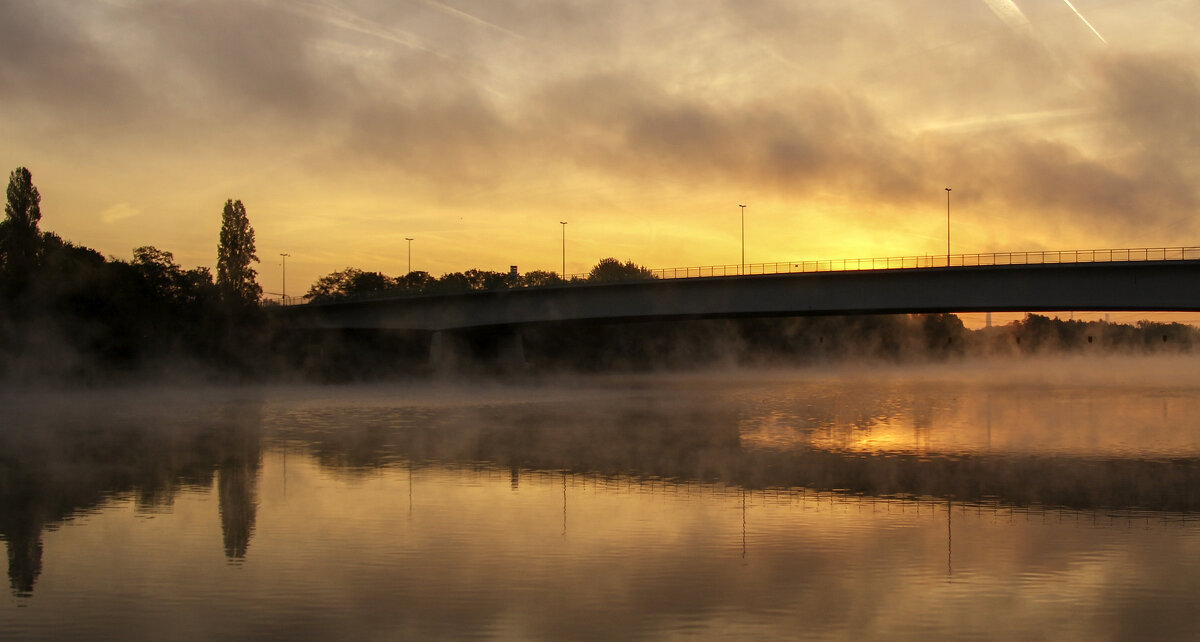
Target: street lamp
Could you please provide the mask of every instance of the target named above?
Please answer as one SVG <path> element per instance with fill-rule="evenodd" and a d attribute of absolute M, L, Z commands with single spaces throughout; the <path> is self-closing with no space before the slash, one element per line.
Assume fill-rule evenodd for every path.
<path fill-rule="evenodd" d="M 744 230 L 744 210 L 747 205 L 739 204 L 741 215 L 741 264 L 739 273 L 744 274 L 745 268 L 745 262 L 744 241 L 745 237 Z"/>
<path fill-rule="evenodd" d="M 565 225 L 568 223 L 565 221 L 560 221 L 560 225 L 562 226 L 562 270 L 561 275 L 564 280 L 566 276 L 565 267 Z"/>
<path fill-rule="evenodd" d="M 414 239 L 410 237 L 405 237 L 405 239 L 408 243 L 408 274 L 411 274 L 412 270 L 411 269 L 411 244 Z"/>
<path fill-rule="evenodd" d="M 282 260 L 282 304 L 287 306 L 286 287 L 286 258 L 291 255 L 287 253 L 280 253 Z"/>
<path fill-rule="evenodd" d="M 950 265 L 950 197 L 951 188 L 947 187 L 945 189 L 947 196 L 947 267 L 951 266 Z"/>

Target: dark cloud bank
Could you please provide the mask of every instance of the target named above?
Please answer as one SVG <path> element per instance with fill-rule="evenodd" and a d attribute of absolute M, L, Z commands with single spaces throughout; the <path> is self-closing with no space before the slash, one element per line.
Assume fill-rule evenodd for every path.
<path fill-rule="evenodd" d="M 912 13 L 818 3 L 797 9 L 771 2 L 696 7 L 693 24 L 726 24 L 728 31 L 715 35 L 667 29 L 672 17 L 621 5 L 602 11 L 586 3 L 551 7 L 519 3 L 502 13 L 487 5 L 463 5 L 475 22 L 424 6 L 401 8 L 350 3 L 339 7 L 262 2 L 128 2 L 70 11 L 55 3 L 7 0 L 0 49 L 0 85 L 9 102 L 45 124 L 52 138 L 73 137 L 117 145 L 133 128 L 155 127 L 167 145 L 198 127 L 212 132 L 267 131 L 279 142 L 319 138 L 332 144 L 308 160 L 315 172 L 386 170 L 429 179 L 451 192 L 473 182 L 501 183 L 532 166 L 551 172 L 580 171 L 632 184 L 663 181 L 800 197 L 821 193 L 840 193 L 901 206 L 926 198 L 931 190 L 953 181 L 967 200 L 1010 208 L 1014 221 L 1058 211 L 1080 229 L 1099 227 L 1112 238 L 1146 226 L 1192 226 L 1189 219 L 1199 201 L 1200 75 L 1187 53 L 1094 50 L 1069 55 L 1029 35 L 1002 29 L 984 5 L 946 15 L 933 31 L 914 30 Z M 772 74 L 743 97 L 718 100 L 690 85 L 680 88 L 653 55 L 658 46 L 706 54 L 701 43 L 730 34 L 748 36 L 792 60 L 802 80 Z M 981 131 L 920 130 L 921 115 L 996 115 L 996 106 L 1078 111 L 1074 124 L 1090 131 L 1086 137 L 1065 137 L 1051 127 L 998 128 Z M 330 43 L 372 54 L 371 62 L 318 55 Z M 862 34 L 872 35 L 880 53 L 872 60 Z M 500 69 L 507 62 L 528 64 L 529 68 Z M 651 33 L 664 42 L 637 42 Z"/>

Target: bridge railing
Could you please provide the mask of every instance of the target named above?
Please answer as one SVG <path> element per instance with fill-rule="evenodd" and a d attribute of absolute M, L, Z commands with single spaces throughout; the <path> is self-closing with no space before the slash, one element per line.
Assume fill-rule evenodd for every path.
<path fill-rule="evenodd" d="M 285 306 L 302 305 L 309 302 L 312 297 L 305 295 L 289 295 L 285 296 L 279 293 L 269 292 L 263 292 L 263 296 L 260 303 L 263 306 Z"/>
<path fill-rule="evenodd" d="M 651 269 L 651 273 L 658 278 L 667 279 L 825 272 L 929 268 L 1112 262 L 1133 262 L 1179 260 L 1200 260 L 1200 247 L 1166 247 L 1162 248 L 1134 248 L 988 253 L 860 258 L 854 259 L 814 260 L 745 264 L 733 264 Z M 584 278 L 588 275 L 572 275 L 568 278 Z"/>

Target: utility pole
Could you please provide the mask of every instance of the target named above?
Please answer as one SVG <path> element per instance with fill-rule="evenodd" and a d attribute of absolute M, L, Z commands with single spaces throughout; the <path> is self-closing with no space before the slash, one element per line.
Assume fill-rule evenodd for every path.
<path fill-rule="evenodd" d="M 945 189 L 947 196 L 947 249 L 946 253 L 947 257 L 947 267 L 950 267 L 950 247 L 951 249 L 950 240 L 950 196 L 951 188 L 947 187 Z"/>
<path fill-rule="evenodd" d="M 286 258 L 291 255 L 287 253 L 280 253 L 282 260 L 282 304 L 286 306 L 287 305 L 286 286 Z"/>
<path fill-rule="evenodd" d="M 739 204 L 741 215 L 741 261 L 740 274 L 744 274 L 745 268 L 745 262 L 744 241 L 745 237 L 744 228 L 744 212 L 746 205 L 742 204 Z"/>
<path fill-rule="evenodd" d="M 408 243 L 408 269 L 407 273 L 411 274 L 412 270 L 411 269 L 411 244 L 414 239 L 410 237 L 405 237 L 405 239 Z"/>
<path fill-rule="evenodd" d="M 565 225 L 568 223 L 565 221 L 560 221 L 562 228 L 562 269 L 561 276 L 564 281 L 566 276 L 565 267 Z"/>

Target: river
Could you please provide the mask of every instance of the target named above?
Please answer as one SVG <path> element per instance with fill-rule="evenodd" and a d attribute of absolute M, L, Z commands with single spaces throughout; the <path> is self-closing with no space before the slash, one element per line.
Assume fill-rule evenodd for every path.
<path fill-rule="evenodd" d="M 8 552 L 9 589 L 0 606 L 0 639 L 480 638 L 484 639 L 835 638 L 1194 638 L 1200 616 L 1200 370 L 1192 358 L 1157 358 L 723 372 L 332 386 L 4 392 L 0 396 L 0 537 Z"/>

